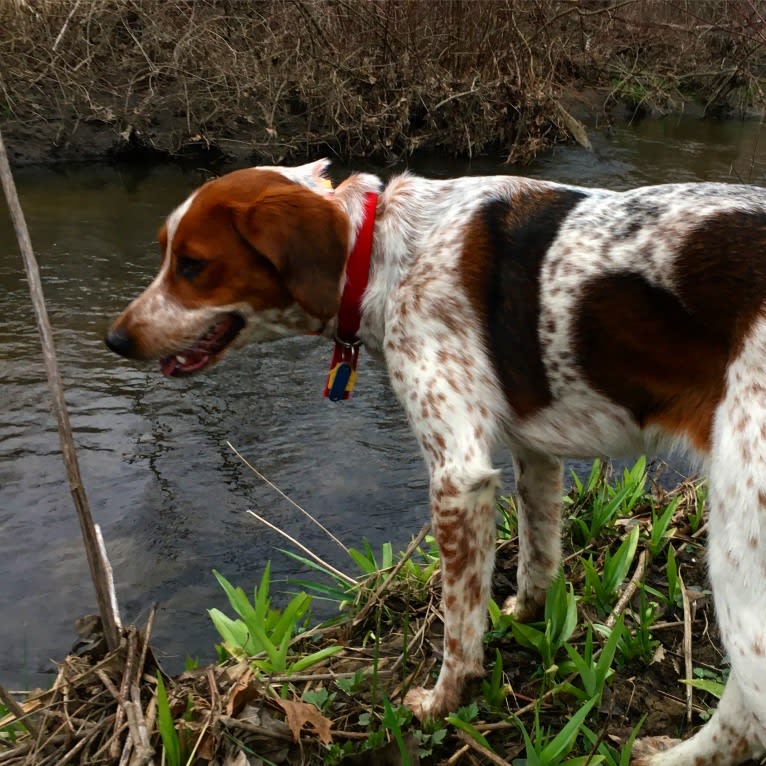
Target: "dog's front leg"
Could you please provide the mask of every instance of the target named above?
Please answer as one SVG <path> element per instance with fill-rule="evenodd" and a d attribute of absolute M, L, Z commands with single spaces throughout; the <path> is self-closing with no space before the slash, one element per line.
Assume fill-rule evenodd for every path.
<path fill-rule="evenodd" d="M 495 550 L 495 510 L 499 473 L 491 467 L 491 449 L 497 438 L 497 409 L 502 408 L 490 363 L 478 350 L 483 347 L 480 338 L 471 334 L 470 327 L 456 327 L 451 313 L 445 321 L 444 305 L 456 312 L 454 292 L 425 305 L 421 281 L 406 285 L 390 298 L 384 352 L 394 390 L 405 408 L 428 465 L 430 480 L 430 502 L 433 530 L 441 553 L 442 605 L 444 624 L 444 658 L 434 689 L 412 688 L 404 702 L 419 718 L 438 717 L 457 708 L 465 678 L 483 673 L 483 643 Z M 421 303 L 421 313 L 414 311 Z"/>
<path fill-rule="evenodd" d="M 469 475 L 455 466 L 446 466 L 431 473 L 431 510 L 434 533 L 441 553 L 442 603 L 444 622 L 444 660 L 434 689 L 414 688 L 406 695 L 405 704 L 420 718 L 436 717 L 458 708 L 465 678 L 483 674 L 483 636 L 486 626 L 487 608 L 494 562 L 495 538 L 495 507 L 498 473 L 490 468 Z"/>

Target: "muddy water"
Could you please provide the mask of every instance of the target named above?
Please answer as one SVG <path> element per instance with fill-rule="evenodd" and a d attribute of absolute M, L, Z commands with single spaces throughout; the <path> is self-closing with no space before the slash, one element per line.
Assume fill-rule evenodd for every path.
<path fill-rule="evenodd" d="M 274 579 L 284 581 L 297 569 L 278 549 L 287 543 L 257 524 L 245 509 L 256 510 L 340 567 L 351 570 L 343 553 L 245 467 L 225 444 L 229 440 L 262 472 L 352 546 L 365 536 L 376 545 L 387 539 L 401 549 L 427 518 L 427 485 L 418 450 L 382 372 L 368 357 L 363 360 L 357 395 L 351 403 L 334 406 L 319 396 L 330 350 L 321 340 L 301 337 L 241 353 L 199 379 L 166 381 L 153 368 L 123 363 L 104 349 L 101 339 L 111 317 L 148 282 L 159 262 L 152 240 L 165 214 L 202 180 L 200 174 L 172 168 L 138 169 L 90 167 L 64 170 L 25 170 L 16 177 L 39 259 L 89 500 L 107 541 L 124 619 L 141 622 L 153 600 L 161 603 L 154 638 L 172 671 L 189 655 L 210 660 L 215 637 L 204 610 L 226 606 L 210 572 L 215 567 L 236 583 L 251 586 L 271 558 Z M 50 658 L 62 658 L 75 639 L 71 620 L 94 609 L 94 600 L 60 457 L 28 294 L 10 223 L 0 215 L 0 681 L 14 687 L 49 683 Z M 519 173 L 561 181 L 624 188 L 638 184 L 688 180 L 730 180 L 766 184 L 766 137 L 758 123 L 709 123 L 674 119 L 644 123 L 594 137 L 594 154 L 575 148 L 560 148 Z M 509 171 L 496 163 L 451 164 L 423 157 L 411 167 L 434 176 Z"/>

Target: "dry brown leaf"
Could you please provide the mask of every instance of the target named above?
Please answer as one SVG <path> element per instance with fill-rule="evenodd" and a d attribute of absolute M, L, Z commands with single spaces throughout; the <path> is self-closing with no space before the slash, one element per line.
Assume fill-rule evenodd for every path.
<path fill-rule="evenodd" d="M 253 678 L 253 674 L 252 669 L 247 668 L 231 687 L 226 704 L 226 712 L 228 716 L 234 716 L 249 702 L 257 696 L 257 690 L 252 682 Z"/>
<path fill-rule="evenodd" d="M 309 723 L 314 728 L 323 744 L 328 744 L 332 743 L 331 726 L 331 721 L 321 714 L 315 706 L 301 701 L 294 701 L 277 699 L 278 703 L 285 712 L 288 725 L 296 742 L 299 741 L 301 730 L 304 724 Z"/>

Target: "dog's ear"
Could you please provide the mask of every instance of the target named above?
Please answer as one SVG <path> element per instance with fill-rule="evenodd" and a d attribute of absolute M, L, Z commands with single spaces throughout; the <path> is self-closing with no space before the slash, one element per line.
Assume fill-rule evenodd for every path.
<path fill-rule="evenodd" d="M 235 209 L 235 225 L 240 235 L 259 253 L 272 263 L 285 282 L 287 289 L 294 298 L 310 315 L 326 320 L 338 313 L 341 283 L 347 256 L 350 224 L 346 216 L 336 204 L 307 189 L 295 184 L 269 186 L 252 203 L 238 204 Z"/>

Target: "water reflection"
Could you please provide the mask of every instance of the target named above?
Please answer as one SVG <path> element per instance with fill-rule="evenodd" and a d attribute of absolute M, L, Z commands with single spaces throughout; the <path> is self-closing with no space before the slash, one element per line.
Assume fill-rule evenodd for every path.
<path fill-rule="evenodd" d="M 139 622 L 154 599 L 161 603 L 155 634 L 157 646 L 181 662 L 186 653 L 210 659 L 214 639 L 204 609 L 224 602 L 209 572 L 214 566 L 236 583 L 253 584 L 270 557 L 276 580 L 294 572 L 292 563 L 275 550 L 286 543 L 257 524 L 244 510 L 252 507 L 342 568 L 348 564 L 332 543 L 251 474 L 225 445 L 228 439 L 263 473 L 351 545 L 365 535 L 376 545 L 387 539 L 402 548 L 427 517 L 427 486 L 419 452 L 381 370 L 365 355 L 356 396 L 351 404 L 333 406 L 320 397 L 330 349 L 321 341 L 305 337 L 248 350 L 198 379 L 166 381 L 153 370 L 121 362 L 103 348 L 102 335 L 109 321 L 153 276 L 159 255 L 152 241 L 166 213 L 205 177 L 200 173 L 172 168 L 88 168 L 23 171 L 17 179 L 41 269 L 85 481 L 94 514 L 105 531 L 125 618 Z M 29 298 L 10 223 L 0 219 L 0 584 L 0 680 L 11 686 L 45 683 L 49 657 L 61 657 L 73 642 L 72 619 L 95 608 L 77 525 L 59 454 Z M 766 161 L 758 123 L 710 123 L 671 119 L 645 123 L 594 136 L 594 154 L 562 146 L 521 173 L 562 181 L 619 188 L 666 181 L 717 179 L 763 183 Z M 414 170 L 436 176 L 509 172 L 508 167 L 484 161 L 465 164 L 424 157 L 411 163 Z"/>

